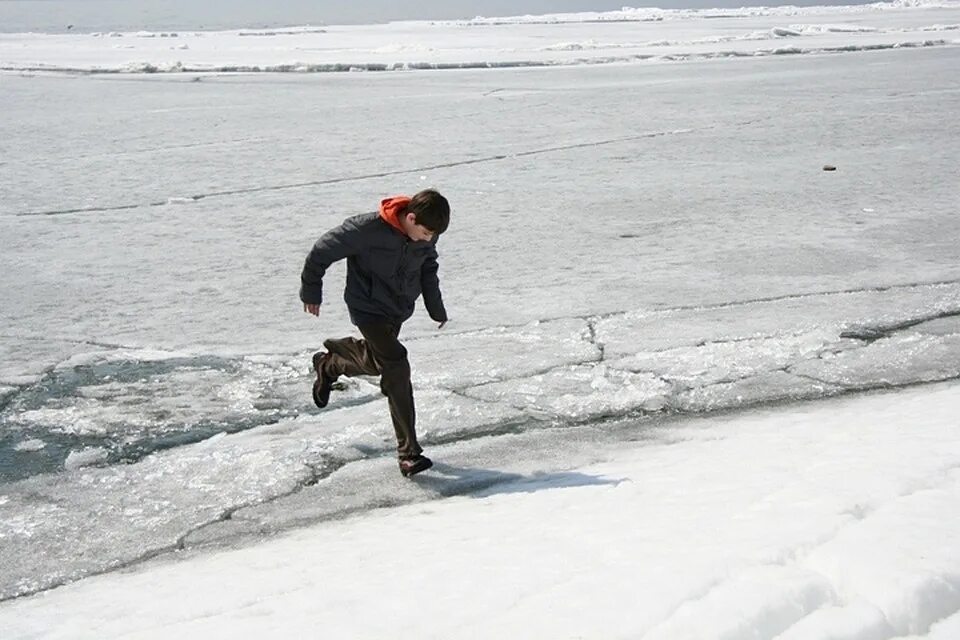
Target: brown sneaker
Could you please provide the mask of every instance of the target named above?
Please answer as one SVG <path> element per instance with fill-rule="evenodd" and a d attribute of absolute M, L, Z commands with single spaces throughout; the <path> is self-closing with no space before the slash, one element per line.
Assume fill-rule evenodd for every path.
<path fill-rule="evenodd" d="M 334 380 L 325 375 L 323 371 L 323 365 L 330 356 L 328 353 L 320 351 L 314 354 L 312 358 L 313 367 L 317 375 L 317 377 L 313 384 L 312 395 L 316 406 L 320 408 L 325 408 L 329 401 L 330 394 Z"/>
<path fill-rule="evenodd" d="M 409 477 L 433 467 L 432 461 L 428 458 L 422 455 L 404 457 L 399 460 L 399 466 L 401 474 L 405 477 Z"/>

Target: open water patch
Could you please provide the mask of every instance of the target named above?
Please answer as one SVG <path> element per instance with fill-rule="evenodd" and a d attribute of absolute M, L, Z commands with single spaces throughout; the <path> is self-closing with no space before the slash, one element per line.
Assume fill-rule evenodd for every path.
<path fill-rule="evenodd" d="M 260 362 L 209 356 L 148 360 L 134 359 L 110 360 L 55 368 L 35 384 L 23 388 L 8 397 L 0 413 L 0 484 L 69 468 L 136 462 L 155 452 L 202 441 L 221 433 L 232 433 L 275 422 L 300 412 L 284 382 L 296 380 L 302 384 L 302 373 L 281 362 Z"/>

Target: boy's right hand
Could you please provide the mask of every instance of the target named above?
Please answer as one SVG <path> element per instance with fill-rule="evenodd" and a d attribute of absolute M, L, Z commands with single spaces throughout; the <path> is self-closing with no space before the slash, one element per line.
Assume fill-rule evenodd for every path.
<path fill-rule="evenodd" d="M 310 304 L 304 303 L 304 311 L 311 314 L 315 316 L 319 316 L 320 306 L 319 304 Z"/>

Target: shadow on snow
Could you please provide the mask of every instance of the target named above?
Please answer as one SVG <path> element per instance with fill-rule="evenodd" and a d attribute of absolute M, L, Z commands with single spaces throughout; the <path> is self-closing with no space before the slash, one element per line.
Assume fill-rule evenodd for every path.
<path fill-rule="evenodd" d="M 569 471 L 561 472 L 535 472 L 528 475 L 484 469 L 459 467 L 437 462 L 429 472 L 416 476 L 413 480 L 422 487 L 434 491 L 441 496 L 467 495 L 479 498 L 497 494 L 530 493 L 543 490 L 602 485 L 616 486 L 627 479 L 615 479 Z"/>

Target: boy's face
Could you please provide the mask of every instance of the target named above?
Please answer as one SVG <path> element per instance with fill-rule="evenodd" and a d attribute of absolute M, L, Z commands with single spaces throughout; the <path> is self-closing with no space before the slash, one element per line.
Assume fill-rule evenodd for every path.
<path fill-rule="evenodd" d="M 417 224 L 415 214 L 408 213 L 401 218 L 401 225 L 409 238 L 414 241 L 431 241 L 435 235 L 434 232 L 419 224 Z"/>

